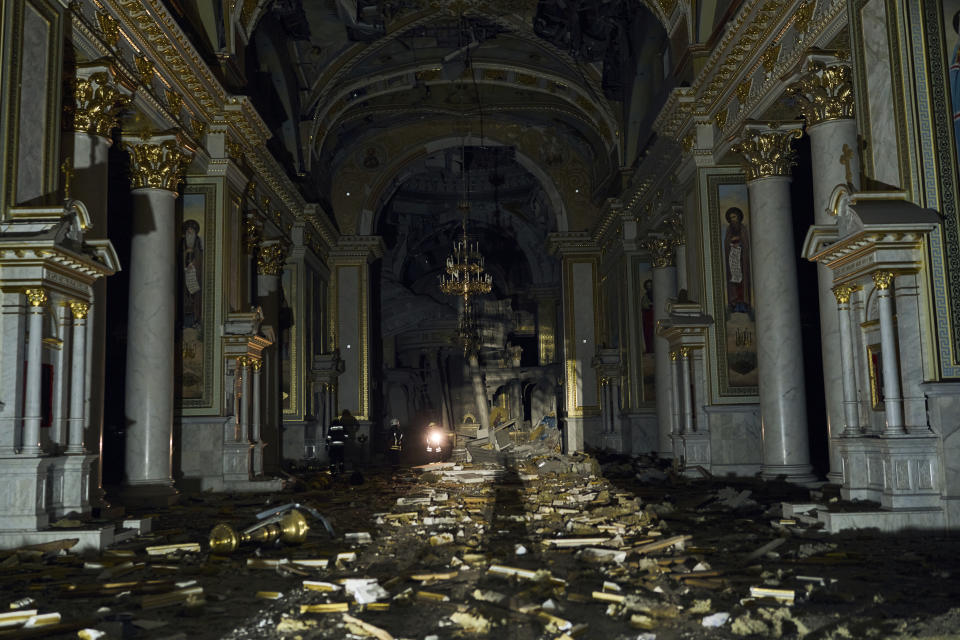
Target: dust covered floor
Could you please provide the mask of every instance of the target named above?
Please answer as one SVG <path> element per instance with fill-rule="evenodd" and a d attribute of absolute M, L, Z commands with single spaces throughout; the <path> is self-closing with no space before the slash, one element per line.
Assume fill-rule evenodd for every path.
<path fill-rule="evenodd" d="M 0 627 L 0 637 L 107 638 L 324 638 L 433 639 L 492 637 L 514 640 L 547 638 L 630 639 L 729 638 L 960 638 L 960 581 L 956 577 L 960 546 L 955 535 L 823 534 L 806 519 L 781 519 L 781 501 L 809 502 L 809 491 L 781 483 L 731 479 L 678 477 L 648 460 L 610 459 L 601 464 L 587 456 L 550 456 L 505 466 L 440 464 L 413 469 L 365 469 L 363 485 L 318 473 L 306 474 L 288 491 L 267 496 L 187 495 L 178 506 L 153 514 L 155 530 L 94 557 L 34 550 L 0 553 L 0 583 L 6 603 L 22 600 L 19 610 L 61 614 L 60 624 L 34 628 Z M 334 536 L 306 512 L 311 529 L 301 545 L 244 543 L 229 556 L 209 553 L 208 532 L 221 521 L 243 530 L 266 508 L 292 502 L 313 506 L 330 521 Z M 196 545 L 158 556 L 156 546 L 190 544 Z"/>

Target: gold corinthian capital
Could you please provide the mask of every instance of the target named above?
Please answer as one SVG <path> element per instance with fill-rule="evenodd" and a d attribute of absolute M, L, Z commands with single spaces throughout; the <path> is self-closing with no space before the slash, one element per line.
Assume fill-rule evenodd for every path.
<path fill-rule="evenodd" d="M 286 261 L 287 253 L 286 247 L 280 242 L 270 242 L 272 243 L 260 245 L 257 257 L 257 269 L 259 274 L 277 276 L 281 274 Z"/>
<path fill-rule="evenodd" d="M 802 123 L 792 122 L 764 124 L 749 122 L 744 127 L 740 141 L 731 147 L 731 151 L 740 154 L 743 158 L 743 167 L 748 181 L 769 177 L 783 176 L 787 177 L 791 175 L 791 167 L 796 164 L 795 153 L 791 146 L 791 141 L 802 136 Z"/>
<path fill-rule="evenodd" d="M 161 189 L 177 193 L 177 187 L 193 157 L 192 151 L 185 147 L 178 136 L 169 134 L 136 140 L 125 140 L 124 145 L 130 154 L 131 164 L 131 189 L 150 188 Z"/>
<path fill-rule="evenodd" d="M 835 55 L 826 53 L 810 53 L 803 64 L 799 78 L 787 87 L 787 94 L 796 97 L 808 126 L 831 120 L 850 119 L 854 117 L 854 102 L 851 71 L 848 62 Z"/>
<path fill-rule="evenodd" d="M 68 88 L 73 100 L 68 100 L 64 107 L 68 127 L 72 130 L 108 138 L 112 129 L 118 125 L 118 114 L 131 100 L 129 93 L 117 80 L 112 68 L 99 67 L 91 73 L 89 69 L 78 69 L 78 77 L 68 80 Z"/>
<path fill-rule="evenodd" d="M 674 257 L 674 248 L 675 244 L 671 238 L 666 236 L 649 236 L 641 242 L 641 246 L 649 252 L 651 257 L 651 263 L 654 268 L 665 268 L 673 265 Z"/>

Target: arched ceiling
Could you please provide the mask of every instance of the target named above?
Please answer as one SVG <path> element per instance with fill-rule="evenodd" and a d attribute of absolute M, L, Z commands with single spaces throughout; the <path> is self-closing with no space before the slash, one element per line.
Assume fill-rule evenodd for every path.
<path fill-rule="evenodd" d="M 633 122 L 624 103 L 639 99 L 627 87 L 635 74 L 638 52 L 648 44 L 647 32 L 655 30 L 665 43 L 660 2 L 629 0 L 576 1 L 572 0 L 328 0 L 324 1 L 276 0 L 256 3 L 257 28 L 251 37 L 257 52 L 256 72 L 270 74 L 281 110 L 287 111 L 287 122 L 276 129 L 285 150 L 275 141 L 274 153 L 287 157 L 308 198 L 319 200 L 332 212 L 342 232 L 355 233 L 383 201 L 383 193 L 405 169 L 399 158 L 414 162 L 438 139 L 471 137 L 512 147 L 538 165 L 544 182 L 576 184 L 566 193 L 559 188 L 564 210 L 582 218 L 571 228 L 586 228 L 605 197 L 618 188 L 622 168 L 633 161 L 625 157 L 624 124 Z"/>

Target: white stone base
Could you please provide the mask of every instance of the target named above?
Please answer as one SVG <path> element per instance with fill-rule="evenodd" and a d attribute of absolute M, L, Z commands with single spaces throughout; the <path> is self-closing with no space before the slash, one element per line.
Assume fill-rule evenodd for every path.
<path fill-rule="evenodd" d="M 247 493 L 259 493 L 276 492 L 283 488 L 283 479 L 273 478 L 239 479 L 232 480 L 214 476 L 200 477 L 199 491 Z"/>
<path fill-rule="evenodd" d="M 59 518 L 71 513 L 86 515 L 91 513 L 90 492 L 91 483 L 93 478 L 93 465 L 98 459 L 98 455 L 86 454 L 64 456 L 62 465 L 63 469 L 63 480 L 61 498 L 59 503 L 53 510 L 53 516 Z"/>
<path fill-rule="evenodd" d="M 911 530 L 922 531 L 942 531 L 946 529 L 947 523 L 946 515 L 942 509 L 905 509 L 892 511 L 842 512 L 818 511 L 818 520 L 824 523 L 824 530 L 830 533 L 835 533 L 846 530 L 868 529 L 873 528 L 878 529 L 883 532 L 898 532 Z"/>
<path fill-rule="evenodd" d="M 54 529 L 38 531 L 0 531 L 0 548 L 9 549 L 32 545 L 47 543 L 68 539 L 77 539 L 78 543 L 69 550 L 73 552 L 96 552 L 101 551 L 115 542 L 114 527 L 110 525 L 95 529 Z"/>
<path fill-rule="evenodd" d="M 17 457 L 0 459 L 0 525 L 4 530 L 25 531 L 35 531 L 45 528 L 49 522 L 48 507 L 54 488 L 51 484 L 52 457 Z"/>

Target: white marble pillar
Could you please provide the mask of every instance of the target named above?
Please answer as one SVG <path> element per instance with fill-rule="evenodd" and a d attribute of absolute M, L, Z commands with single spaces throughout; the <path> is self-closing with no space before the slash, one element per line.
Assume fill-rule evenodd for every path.
<path fill-rule="evenodd" d="M 682 413 L 681 391 L 680 356 L 679 350 L 675 349 L 670 352 L 671 366 L 672 414 L 672 431 L 674 435 L 680 435 L 682 431 L 681 417 Z"/>
<path fill-rule="evenodd" d="M 252 364 L 252 410 L 250 440 L 253 444 L 252 472 L 254 476 L 262 475 L 264 470 L 263 459 L 263 450 L 264 444 L 261 437 L 262 393 L 262 387 L 263 383 L 261 375 L 263 364 L 263 359 L 253 359 Z"/>
<path fill-rule="evenodd" d="M 831 200 L 836 188 L 842 185 L 849 193 L 860 189 L 860 168 L 857 125 L 853 115 L 854 103 L 849 62 L 823 52 L 807 54 L 802 64 L 800 78 L 787 89 L 796 97 L 807 124 L 806 131 L 810 138 L 814 221 L 816 225 L 836 225 L 835 213 L 831 209 Z M 842 481 L 842 471 L 836 438 L 844 432 L 847 422 L 843 394 L 843 368 L 841 356 L 839 317 L 835 310 L 832 272 L 823 264 L 818 264 L 819 303 L 824 393 L 829 444 L 830 480 L 836 483 Z"/>
<path fill-rule="evenodd" d="M 762 475 L 768 479 L 783 475 L 792 482 L 813 482 L 809 457 L 806 397 L 804 379 L 795 248 L 791 218 L 790 169 L 795 160 L 790 141 L 801 134 L 798 123 L 786 123 L 781 125 L 746 124 L 741 142 L 733 148 L 745 158 L 750 210 L 751 255 L 755 297 L 759 388 L 763 445 Z"/>
<path fill-rule="evenodd" d="M 691 379 L 691 360 L 689 347 L 680 347 L 680 365 L 682 374 L 681 378 L 684 422 L 683 423 L 683 433 L 688 434 L 695 432 Z"/>
<path fill-rule="evenodd" d="M 668 340 L 655 331 L 654 344 L 655 370 L 655 388 L 659 441 L 658 455 L 668 458 L 673 456 L 673 446 L 672 433 L 674 417 L 672 407 L 670 346 Z M 659 322 L 668 318 L 667 304 L 670 299 L 675 297 L 677 292 L 677 271 L 673 261 L 673 244 L 669 238 L 659 237 L 645 243 L 652 255 L 653 304 L 654 327 L 659 326 Z"/>
<path fill-rule="evenodd" d="M 164 137 L 130 143 L 133 217 L 129 274 L 129 295 L 125 391 L 125 412 L 126 420 L 124 501 L 131 504 L 168 504 L 176 497 L 172 476 L 172 449 L 174 398 L 174 368 L 176 288 L 176 190 L 189 156 L 176 138 Z"/>
<path fill-rule="evenodd" d="M 63 195 L 83 201 L 90 216 L 91 228 L 84 231 L 85 238 L 102 240 L 109 239 L 107 208 L 109 151 L 112 144 L 111 131 L 117 126 L 119 113 L 130 102 L 134 87 L 117 67 L 99 62 L 77 65 L 75 77 L 64 100 L 68 105 L 66 123 L 73 131 L 73 135 L 63 139 L 72 168 L 71 192 Z M 102 278 L 93 283 L 92 299 L 95 303 L 85 321 L 87 332 L 84 377 L 87 381 L 83 403 L 83 441 L 99 455 L 103 433 L 105 361 L 106 349 L 106 279 Z M 102 459 L 98 458 L 98 471 L 95 480 L 98 487 L 102 477 Z"/>
<path fill-rule="evenodd" d="M 251 440 L 250 418 L 251 400 L 251 389 L 250 358 L 241 355 L 238 359 L 238 371 L 241 377 L 240 408 L 239 422 L 240 428 L 237 440 L 246 442 Z"/>
<path fill-rule="evenodd" d="M 85 454 L 84 430 L 86 416 L 87 378 L 87 324 L 86 320 L 90 305 L 81 301 L 71 301 L 69 306 L 73 317 L 70 383 L 69 429 L 68 444 L 66 451 L 69 454 Z"/>
<path fill-rule="evenodd" d="M 845 436 L 854 436 L 859 434 L 860 425 L 859 406 L 857 399 L 857 390 L 855 370 L 855 352 L 853 340 L 853 320 L 851 314 L 850 298 L 853 292 L 853 288 L 849 286 L 839 286 L 834 289 L 835 298 L 837 303 L 839 332 L 840 364 L 842 371 L 842 388 L 844 415 L 844 425 L 840 435 Z"/>
<path fill-rule="evenodd" d="M 903 414 L 903 399 L 901 394 L 900 377 L 897 354 L 894 304 L 891 289 L 894 278 L 894 272 L 882 271 L 873 274 L 873 279 L 877 292 L 880 333 L 884 400 L 886 425 L 883 435 L 903 435 L 905 432 Z"/>
<path fill-rule="evenodd" d="M 27 324 L 29 337 L 27 347 L 26 383 L 21 453 L 30 456 L 35 456 L 41 454 L 40 431 L 42 416 L 42 354 L 43 322 L 48 296 L 43 288 L 32 288 L 25 291 L 28 302 Z"/>

